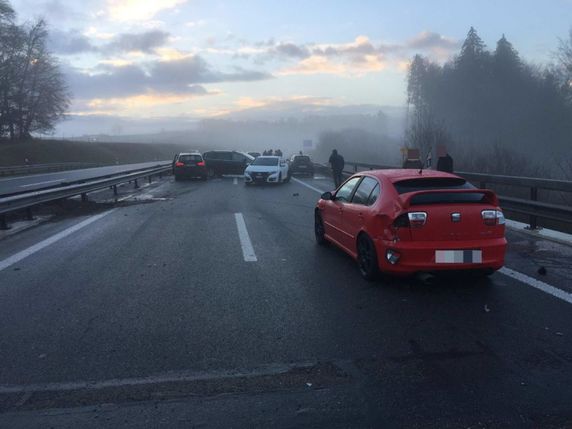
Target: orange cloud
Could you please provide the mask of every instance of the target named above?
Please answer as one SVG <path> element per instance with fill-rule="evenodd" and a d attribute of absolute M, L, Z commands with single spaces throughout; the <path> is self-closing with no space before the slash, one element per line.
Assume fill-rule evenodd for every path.
<path fill-rule="evenodd" d="M 343 76 L 360 76 L 369 73 L 382 71 L 387 67 L 387 63 L 378 55 L 368 55 L 352 60 L 342 60 L 330 59 L 325 56 L 318 55 L 314 55 L 301 61 L 296 65 L 292 67 L 286 68 L 277 73 L 280 75 L 297 75 L 301 74 L 305 75 L 318 74 L 333 74 Z"/>
<path fill-rule="evenodd" d="M 188 102 L 196 98 L 206 94 L 181 94 L 159 93 L 150 93 L 126 97 L 118 98 L 98 98 L 89 100 L 86 105 L 90 113 L 97 112 L 133 111 L 143 109 L 147 109 L 155 107 L 180 104 Z M 217 95 L 221 92 L 215 91 L 211 91 L 207 95 Z"/>

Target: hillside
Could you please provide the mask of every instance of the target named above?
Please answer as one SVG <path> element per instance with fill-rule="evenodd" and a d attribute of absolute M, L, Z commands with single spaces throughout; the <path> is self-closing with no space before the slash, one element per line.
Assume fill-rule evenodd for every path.
<path fill-rule="evenodd" d="M 24 165 L 27 159 L 30 164 L 58 163 L 67 162 L 85 162 L 103 164 L 132 163 L 172 159 L 175 153 L 192 149 L 194 148 L 181 144 L 158 143 L 154 144 L 132 143 L 119 143 L 81 142 L 46 140 L 33 140 L 24 142 L 14 142 L 8 141 L 0 142 L 0 166 Z"/>

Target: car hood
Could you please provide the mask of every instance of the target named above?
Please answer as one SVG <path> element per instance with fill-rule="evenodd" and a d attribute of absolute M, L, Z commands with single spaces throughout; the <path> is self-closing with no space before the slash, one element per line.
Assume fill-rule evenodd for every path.
<path fill-rule="evenodd" d="M 274 173 L 279 171 L 279 166 L 261 166 L 249 165 L 245 171 L 245 172 L 250 173 L 262 172 L 269 173 Z"/>

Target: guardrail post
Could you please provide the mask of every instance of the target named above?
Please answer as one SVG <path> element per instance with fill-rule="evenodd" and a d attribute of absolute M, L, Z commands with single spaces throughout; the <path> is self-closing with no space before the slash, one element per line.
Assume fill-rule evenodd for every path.
<path fill-rule="evenodd" d="M 118 194 L 117 185 L 113 185 L 113 192 L 116 197 Z"/>
<path fill-rule="evenodd" d="M 138 181 L 138 179 L 135 179 L 134 182 L 134 186 L 135 188 L 139 188 Z"/>
<path fill-rule="evenodd" d="M 529 222 L 529 226 L 530 230 L 536 230 L 538 227 L 538 219 L 536 215 L 530 215 Z M 531 187 L 530 192 L 530 197 L 531 201 L 538 201 L 538 188 L 536 187 Z"/>
<path fill-rule="evenodd" d="M 88 197 L 87 193 L 82 193 L 81 196 L 81 201 L 84 202 L 88 202 Z"/>
<path fill-rule="evenodd" d="M 354 165 L 354 173 L 355 173 L 358 171 L 358 167 L 355 163 Z"/>
<path fill-rule="evenodd" d="M 34 219 L 34 218 L 31 206 L 26 209 L 26 220 L 31 221 L 35 220 Z"/>
<path fill-rule="evenodd" d="M 10 228 L 10 227 L 7 222 L 6 215 L 0 215 L 0 230 L 9 230 Z"/>
<path fill-rule="evenodd" d="M 152 177 L 150 174 L 148 177 L 148 183 L 151 184 L 152 182 Z"/>

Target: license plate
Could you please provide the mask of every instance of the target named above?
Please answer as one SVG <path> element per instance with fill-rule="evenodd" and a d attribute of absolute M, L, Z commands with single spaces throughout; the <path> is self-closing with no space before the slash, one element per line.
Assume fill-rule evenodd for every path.
<path fill-rule="evenodd" d="M 472 263 L 477 264 L 482 263 L 482 250 L 435 250 L 435 257 L 436 263 L 445 264 L 451 264 Z"/>

